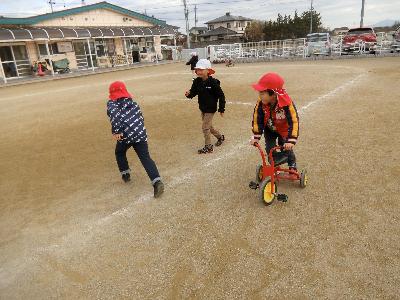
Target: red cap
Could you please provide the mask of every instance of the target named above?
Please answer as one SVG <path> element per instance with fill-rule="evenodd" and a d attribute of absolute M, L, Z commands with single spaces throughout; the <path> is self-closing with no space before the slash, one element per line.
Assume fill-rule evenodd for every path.
<path fill-rule="evenodd" d="M 109 88 L 109 98 L 114 101 L 121 98 L 132 98 L 132 97 L 127 90 L 125 85 L 123 82 L 119 81 L 116 81 L 112 83 Z"/>
<path fill-rule="evenodd" d="M 258 91 L 264 91 L 268 89 L 274 90 L 277 89 L 282 89 L 284 84 L 284 80 L 282 77 L 275 73 L 267 73 L 261 77 L 257 83 L 253 84 L 252 85 L 253 88 Z"/>

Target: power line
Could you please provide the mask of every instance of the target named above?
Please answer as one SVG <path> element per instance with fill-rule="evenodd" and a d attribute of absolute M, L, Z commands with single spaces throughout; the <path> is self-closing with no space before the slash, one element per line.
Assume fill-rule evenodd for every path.
<path fill-rule="evenodd" d="M 258 6 L 275 5 L 280 5 L 291 4 L 295 3 L 306 2 L 307 0 L 284 1 L 274 0 L 267 1 L 259 0 L 230 0 L 232 1 L 224 0 L 219 0 L 221 1 L 205 2 L 187 3 L 187 6 L 206 5 L 230 4 L 232 3 L 255 2 L 262 2 L 258 4 Z M 178 12 L 177 8 L 182 7 L 183 3 L 178 5 L 172 5 L 152 7 L 145 6 L 132 8 L 135 11 L 142 10 L 146 9 L 147 11 L 154 10 L 163 10 L 156 13 L 169 13 Z M 53 1 L 51 2 L 56 6 L 63 5 L 65 8 L 66 6 L 81 5 L 83 2 L 70 2 L 67 4 L 60 4 Z M 226 10 L 225 7 L 218 8 L 202 9 L 202 12 L 212 11 L 219 10 Z M 176 9 L 173 11 L 169 12 L 164 9 Z M 17 14 L 15 13 L 9 13 L 3 12 L 3 14 Z M 27 15 L 27 13 L 19 13 L 22 15 Z M 247 6 L 243 8 L 248 8 Z"/>
<path fill-rule="evenodd" d="M 211 8 L 202 8 L 201 11 L 202 13 L 212 11 L 226 11 L 226 7 L 213 7 Z M 180 12 L 180 10 L 174 10 L 170 11 L 164 10 L 166 11 L 158 11 L 155 13 L 162 14 L 171 14 Z M 304 0 L 294 0 L 294 1 L 282 3 L 282 4 L 289 5 L 287 4 L 303 3 L 306 1 Z M 257 7 L 258 8 L 253 8 L 258 11 L 260 6 L 266 6 L 270 4 L 263 1 L 265 3 L 260 3 Z M 240 10 L 248 8 L 249 7 L 235 7 L 235 10 Z M 236 2 L 240 2 L 242 1 L 238 1 Z"/>

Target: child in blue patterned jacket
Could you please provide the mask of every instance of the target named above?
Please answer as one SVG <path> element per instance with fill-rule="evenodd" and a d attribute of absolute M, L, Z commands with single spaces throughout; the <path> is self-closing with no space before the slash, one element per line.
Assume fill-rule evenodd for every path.
<path fill-rule="evenodd" d="M 163 193 L 164 187 L 155 162 L 151 159 L 148 148 L 147 138 L 147 134 L 142 113 L 138 104 L 132 100 L 132 96 L 128 92 L 124 83 L 117 80 L 109 86 L 109 100 L 107 103 L 107 115 L 109 116 L 112 127 L 112 133 L 114 138 L 117 142 L 115 151 L 116 161 L 124 182 L 130 182 L 130 170 L 126 154 L 127 150 L 131 147 L 134 149 L 149 177 L 154 188 L 154 197 L 157 198 Z"/>

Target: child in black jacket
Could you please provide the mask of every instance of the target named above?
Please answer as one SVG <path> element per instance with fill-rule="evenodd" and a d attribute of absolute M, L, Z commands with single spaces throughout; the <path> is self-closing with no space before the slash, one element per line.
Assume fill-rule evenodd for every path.
<path fill-rule="evenodd" d="M 186 65 L 190 65 L 193 77 L 193 81 L 196 78 L 195 69 L 197 63 L 199 59 L 197 54 L 196 52 L 192 52 L 191 54 L 191 58 L 190 59 L 186 64 Z"/>
<path fill-rule="evenodd" d="M 216 72 L 211 67 L 211 62 L 205 59 L 200 59 L 196 65 L 196 73 L 198 77 L 194 80 L 191 89 L 185 93 L 185 96 L 190 99 L 198 95 L 198 103 L 202 118 L 202 128 L 205 140 L 205 146 L 197 151 L 200 154 L 213 153 L 213 146 L 211 143 L 211 134 L 215 136 L 217 139 L 215 146 L 221 146 L 225 140 L 225 136 L 223 135 L 217 130 L 213 128 L 212 121 L 214 115 L 217 111 L 217 105 L 218 107 L 218 111 L 223 118 L 225 110 L 225 96 L 220 86 L 220 81 L 210 76 Z"/>

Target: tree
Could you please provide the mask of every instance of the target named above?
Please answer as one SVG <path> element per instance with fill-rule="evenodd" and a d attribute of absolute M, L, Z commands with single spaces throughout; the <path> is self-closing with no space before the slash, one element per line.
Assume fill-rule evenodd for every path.
<path fill-rule="evenodd" d="M 290 15 L 284 15 L 278 14 L 276 20 L 270 20 L 265 22 L 257 21 L 252 24 L 246 32 L 247 39 L 250 41 L 271 40 L 300 38 L 304 37 L 310 32 L 311 12 L 309 11 L 304 11 L 300 16 L 296 10 L 293 17 Z M 313 19 L 313 32 L 325 32 L 328 30 L 323 27 L 320 13 L 314 10 L 312 13 Z"/>
<path fill-rule="evenodd" d="M 255 20 L 257 21 L 250 22 L 252 23 L 250 25 L 246 27 L 245 32 L 245 34 L 246 40 L 251 42 L 256 41 L 260 41 L 265 39 L 265 36 L 263 30 L 264 26 L 264 22 Z"/>

